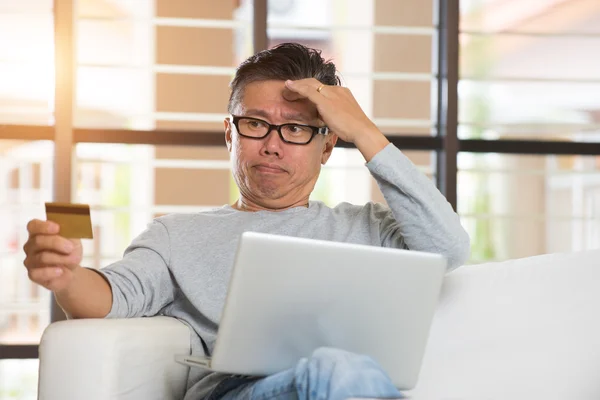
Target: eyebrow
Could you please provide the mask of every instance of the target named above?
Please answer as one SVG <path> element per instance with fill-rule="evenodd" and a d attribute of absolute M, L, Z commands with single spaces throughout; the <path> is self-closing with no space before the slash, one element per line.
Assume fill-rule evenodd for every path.
<path fill-rule="evenodd" d="M 308 123 L 314 119 L 307 117 L 307 115 L 302 113 L 283 113 L 282 115 L 286 120 L 293 121 L 297 121 L 305 123 Z M 266 119 L 270 119 L 270 115 L 266 111 L 259 109 L 248 109 L 245 114 L 248 116 L 258 116 Z"/>

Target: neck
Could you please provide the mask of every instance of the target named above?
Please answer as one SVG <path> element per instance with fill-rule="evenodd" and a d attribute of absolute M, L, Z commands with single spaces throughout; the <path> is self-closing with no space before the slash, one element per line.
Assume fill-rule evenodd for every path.
<path fill-rule="evenodd" d="M 240 197 L 236 203 L 232 204 L 232 208 L 236 209 L 240 211 L 252 212 L 261 211 L 270 211 L 274 212 L 283 211 L 293 208 L 298 207 L 308 207 L 309 205 L 308 199 L 302 199 L 298 201 L 288 204 L 274 204 L 254 202 L 250 200 L 243 197 Z"/>

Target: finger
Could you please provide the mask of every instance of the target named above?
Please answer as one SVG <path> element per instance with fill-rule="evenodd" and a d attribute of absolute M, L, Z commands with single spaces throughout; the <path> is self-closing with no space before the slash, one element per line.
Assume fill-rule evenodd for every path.
<path fill-rule="evenodd" d="M 56 278 L 62 276 L 64 272 L 63 268 L 54 266 L 50 267 L 35 269 L 29 270 L 28 275 L 29 279 L 34 282 L 39 284 L 46 285 L 51 281 Z"/>
<path fill-rule="evenodd" d="M 285 84 L 287 88 L 306 97 L 315 92 L 317 92 L 317 89 L 323 84 L 314 78 L 307 78 L 309 79 L 293 80 L 287 80 Z"/>
<path fill-rule="evenodd" d="M 45 234 L 57 234 L 60 229 L 59 225 L 51 221 L 45 221 L 37 219 L 32 219 L 27 225 L 27 230 L 30 235 Z"/>
<path fill-rule="evenodd" d="M 290 81 L 294 83 L 299 85 L 311 87 L 315 89 L 315 90 L 320 86 L 324 84 L 315 78 L 304 78 L 306 79 L 290 80 Z"/>
<path fill-rule="evenodd" d="M 298 81 L 287 80 L 285 83 L 286 87 L 292 91 L 300 95 L 309 99 L 314 103 L 316 103 L 324 98 L 324 96 L 316 90 L 322 85 L 319 81 L 313 78 L 307 78 L 309 79 L 296 80 Z"/>
<path fill-rule="evenodd" d="M 34 253 L 42 251 L 51 251 L 67 255 L 71 253 L 75 248 L 75 244 L 70 240 L 62 237 L 58 235 L 36 235 L 27 242 L 31 243 L 28 247 L 29 252 Z"/>
<path fill-rule="evenodd" d="M 286 100 L 291 102 L 300 100 L 305 99 L 306 99 L 306 97 L 298 93 L 293 91 L 287 87 L 285 87 L 282 93 L 282 95 Z"/>
<path fill-rule="evenodd" d="M 70 268 L 77 265 L 79 261 L 76 256 L 72 255 L 64 255 L 57 253 L 49 251 L 44 251 L 36 254 L 27 258 L 26 266 L 30 269 L 42 268 L 55 265 L 60 265 L 65 266 Z"/>

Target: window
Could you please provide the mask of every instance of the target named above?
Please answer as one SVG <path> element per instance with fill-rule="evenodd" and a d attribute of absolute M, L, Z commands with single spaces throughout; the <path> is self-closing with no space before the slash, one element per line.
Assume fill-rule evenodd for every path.
<path fill-rule="evenodd" d="M 0 399 L 5 400 L 11 400 L 15 399 L 24 400 L 33 400 L 37 398 L 37 387 L 39 362 L 35 359 L 25 360 L 14 360 L 0 359 Z"/>
<path fill-rule="evenodd" d="M 292 40 L 322 49 L 325 56 L 333 59 L 363 109 L 407 156 L 438 185 L 456 207 L 472 239 L 472 263 L 597 247 L 600 242 L 600 64 L 596 50 L 600 44 L 600 3 L 592 1 L 462 0 L 429 0 L 193 0 L 79 0 L 74 3 L 75 52 L 60 53 L 60 42 L 53 39 L 55 17 L 65 17 L 70 0 L 0 1 L 0 219 L 0 398 L 35 397 L 37 360 L 14 360 L 7 357 L 35 358 L 40 335 L 50 321 L 50 293 L 30 283 L 22 265 L 27 220 L 44 217 L 43 203 L 60 198 L 91 204 L 95 238 L 84 242 L 84 266 L 100 268 L 120 259 L 125 248 L 153 217 L 174 212 L 198 211 L 233 202 L 238 195 L 223 142 L 223 119 L 227 116 L 228 85 L 238 64 L 254 52 L 254 45 L 269 46 Z M 332 205 L 344 200 L 358 204 L 384 200 L 356 148 L 337 148 L 318 180 L 312 199 Z M 55 66 L 72 61 L 77 65 L 72 77 L 75 101 L 72 121 L 55 120 L 55 111 L 61 111 L 71 85 L 55 86 Z M 73 166 L 70 174 L 58 176 L 60 162 Z M 266 35 L 264 43 L 253 34 Z"/>
<path fill-rule="evenodd" d="M 571 1 L 555 2 L 524 1 L 517 6 L 508 0 L 482 1 L 461 1 L 461 79 L 459 85 L 459 137 L 463 139 L 488 139 L 486 150 L 492 153 L 497 147 L 493 141 L 518 140 L 564 141 L 600 143 L 600 59 L 593 50 L 600 45 L 600 6 L 591 3 Z M 552 252 L 579 250 L 597 246 L 600 212 L 598 205 L 600 156 L 477 154 L 461 153 L 459 159 L 459 210 L 473 238 L 473 263 L 494 259 L 500 260 Z M 518 153 L 520 144 L 516 141 L 513 152 Z"/>
<path fill-rule="evenodd" d="M 0 124 L 10 124 L 49 125 L 53 123 L 54 58 L 52 0 L 32 0 L 25 2 L 16 2 L 9 0 L 0 0 Z"/>
<path fill-rule="evenodd" d="M 476 154 L 462 153 L 459 157 L 459 211 L 463 224 L 470 234 L 472 242 L 472 263 L 518 258 L 542 254 L 575 251 L 596 248 L 600 242 L 600 168 L 599 157 L 588 156 L 520 155 L 496 154 Z"/>
<path fill-rule="evenodd" d="M 50 320 L 48 305 L 50 300 L 49 293 L 44 289 L 30 282 L 23 266 L 24 254 L 22 248 L 27 238 L 26 225 L 29 220 L 44 215 L 44 202 L 52 200 L 53 143 L 48 141 L 24 141 L 0 140 L 0 219 L 2 223 L 0 227 L 0 344 L 37 344 L 43 330 Z"/>
<path fill-rule="evenodd" d="M 22 247 L 27 239 L 26 225 L 29 220 L 43 215 L 44 202 L 52 200 L 53 158 L 54 144 L 50 141 L 34 141 L 0 140 L 0 227 L 0 347 L 4 345 L 37 345 L 43 331 L 50 321 L 50 293 L 43 288 L 29 281 L 23 265 L 24 255 Z M 35 389 L 37 385 L 37 360 L 0 360 L 0 399 L 27 398 L 35 399 Z"/>
<path fill-rule="evenodd" d="M 181 129 L 205 131 L 222 130 L 228 96 L 228 85 L 237 64 L 251 54 L 251 4 L 246 1 L 221 1 L 216 3 L 205 0 L 196 2 L 160 0 L 155 2 L 137 1 L 120 2 L 76 1 L 79 10 L 77 19 L 78 37 L 77 104 L 74 123 L 79 127 L 151 130 L 177 130 Z"/>

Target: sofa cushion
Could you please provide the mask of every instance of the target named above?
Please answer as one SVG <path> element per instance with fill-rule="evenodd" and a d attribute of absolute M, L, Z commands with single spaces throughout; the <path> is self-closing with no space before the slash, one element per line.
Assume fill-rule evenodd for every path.
<path fill-rule="evenodd" d="M 448 274 L 445 280 L 438 310 L 433 324 L 417 388 L 406 393 L 412 399 L 427 399 L 600 399 L 600 249 L 583 252 L 547 255 L 504 262 L 462 267 Z"/>

